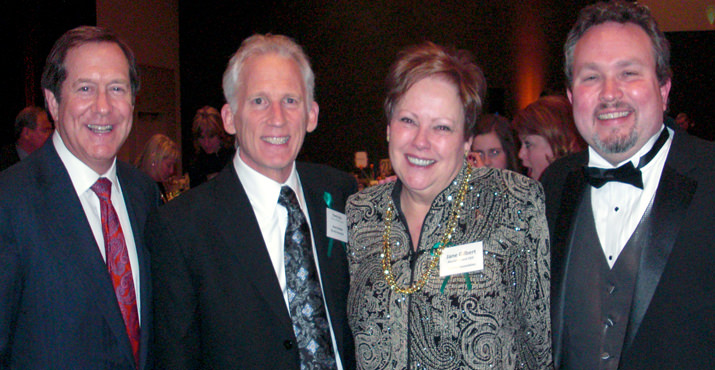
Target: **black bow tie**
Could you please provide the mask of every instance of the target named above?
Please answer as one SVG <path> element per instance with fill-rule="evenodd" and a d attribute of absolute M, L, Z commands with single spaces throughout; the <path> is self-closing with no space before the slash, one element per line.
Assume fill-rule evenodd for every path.
<path fill-rule="evenodd" d="M 630 184 L 638 188 L 643 189 L 643 183 L 641 169 L 653 159 L 666 142 L 669 136 L 668 129 L 664 128 L 651 149 L 644 155 L 640 158 L 638 166 L 634 167 L 631 161 L 615 169 L 605 169 L 593 167 L 584 167 L 583 169 L 586 179 L 590 185 L 599 188 L 610 181 L 615 181 Z"/>

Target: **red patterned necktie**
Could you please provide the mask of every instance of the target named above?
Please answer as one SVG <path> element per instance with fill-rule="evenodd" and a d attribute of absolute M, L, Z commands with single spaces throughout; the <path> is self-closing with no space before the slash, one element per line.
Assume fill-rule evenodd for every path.
<path fill-rule="evenodd" d="M 132 348 L 136 365 L 138 366 L 139 356 L 140 331 L 133 278 L 127 249 L 123 233 L 118 216 L 111 202 L 111 181 L 106 178 L 99 178 L 91 188 L 97 195 L 100 201 L 102 228 L 105 245 L 106 262 L 112 281 L 117 299 L 124 321 L 126 329 Z"/>

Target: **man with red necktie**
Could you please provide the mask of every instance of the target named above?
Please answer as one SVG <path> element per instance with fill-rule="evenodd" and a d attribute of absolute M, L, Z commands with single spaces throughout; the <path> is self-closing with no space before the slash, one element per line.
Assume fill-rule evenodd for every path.
<path fill-rule="evenodd" d="M 69 31 L 56 42 L 47 59 L 42 82 L 47 107 L 56 124 L 56 129 L 49 141 L 25 160 L 0 175 L 0 271 L 0 369 L 150 369 L 151 295 L 149 256 L 144 246 L 143 229 L 147 214 L 160 203 L 158 190 L 152 180 L 127 164 L 116 160 L 116 155 L 131 130 L 135 97 L 139 84 L 134 56 L 130 48 L 115 35 L 100 28 L 82 26 Z"/>

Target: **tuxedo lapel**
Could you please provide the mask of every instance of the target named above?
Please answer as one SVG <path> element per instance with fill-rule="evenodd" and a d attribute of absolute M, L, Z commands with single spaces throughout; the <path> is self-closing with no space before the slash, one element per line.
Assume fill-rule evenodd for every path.
<path fill-rule="evenodd" d="M 571 250 L 570 246 L 573 241 L 573 230 L 577 212 L 585 191 L 589 191 L 580 165 L 571 170 L 567 176 L 564 185 L 558 214 L 552 233 L 552 273 L 551 296 L 554 301 L 551 308 L 552 312 L 553 347 L 554 363 L 559 365 L 561 357 L 563 328 L 564 290 L 568 272 L 565 267 L 569 264 Z"/>
<path fill-rule="evenodd" d="M 238 178 L 232 163 L 229 163 L 214 181 L 216 186 L 213 199 L 216 216 L 215 222 L 219 224 L 219 242 L 235 260 L 235 270 L 227 272 L 228 276 L 240 278 L 254 289 L 266 302 L 266 306 L 271 309 L 282 325 L 286 325 L 292 329 L 292 323 L 265 242 L 251 205 L 246 193 Z"/>
<path fill-rule="evenodd" d="M 681 174 L 669 165 L 668 160 L 664 167 L 649 215 L 650 219 L 648 227 L 647 242 L 643 247 L 634 294 L 633 304 L 631 309 L 624 347 L 624 351 L 632 344 L 651 301 L 665 267 L 688 208 L 697 187 L 697 182 Z M 671 153 L 676 150 L 674 141 Z"/>
<path fill-rule="evenodd" d="M 60 263 L 64 263 L 64 267 L 71 270 L 63 272 L 77 278 L 77 282 L 85 287 L 84 294 L 91 296 L 104 316 L 116 339 L 126 349 L 125 354 L 133 363 L 134 359 L 126 330 L 110 277 L 83 209 L 66 170 L 55 150 L 53 145 L 47 145 L 42 148 L 46 151 L 38 173 L 38 192 L 35 212 L 45 217 L 37 217 L 44 224 L 38 225 L 39 237 L 44 238 L 43 245 L 53 246 L 47 250 L 51 255 L 46 257 L 55 259 Z"/>

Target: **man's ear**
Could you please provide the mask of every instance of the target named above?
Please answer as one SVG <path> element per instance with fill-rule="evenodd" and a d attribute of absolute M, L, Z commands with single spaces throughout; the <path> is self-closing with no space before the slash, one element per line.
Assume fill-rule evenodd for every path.
<path fill-rule="evenodd" d="M 228 103 L 223 106 L 221 110 L 221 114 L 225 131 L 231 135 L 235 135 L 237 131 L 234 125 L 233 120 L 233 113 L 229 104 Z"/>
<path fill-rule="evenodd" d="M 319 111 L 319 107 L 317 102 L 313 101 L 309 107 L 308 112 L 308 119 L 306 131 L 308 132 L 312 132 L 313 131 L 317 128 Z"/>
<path fill-rule="evenodd" d="M 58 122 L 58 109 L 59 103 L 54 94 L 54 93 L 47 89 L 43 89 L 45 100 L 48 110 L 52 117 L 53 122 Z"/>

